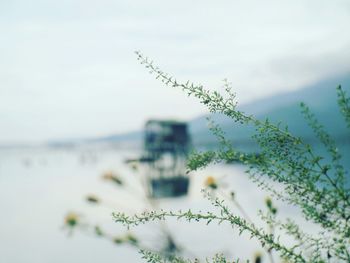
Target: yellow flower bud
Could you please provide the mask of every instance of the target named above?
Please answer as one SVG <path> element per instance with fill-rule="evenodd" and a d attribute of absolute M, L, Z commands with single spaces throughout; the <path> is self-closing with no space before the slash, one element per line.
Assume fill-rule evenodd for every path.
<path fill-rule="evenodd" d="M 67 214 L 64 220 L 65 221 L 65 225 L 69 226 L 70 227 L 75 227 L 79 222 L 79 216 L 76 214 L 71 212 Z"/>
<path fill-rule="evenodd" d="M 217 182 L 215 178 L 211 176 L 208 176 L 205 181 L 204 184 L 205 186 L 213 189 L 217 189 L 218 187 L 218 186 Z"/>

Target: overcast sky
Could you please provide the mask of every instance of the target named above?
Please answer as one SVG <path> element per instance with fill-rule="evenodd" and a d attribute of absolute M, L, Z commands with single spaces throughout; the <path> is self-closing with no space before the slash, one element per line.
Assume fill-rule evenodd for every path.
<path fill-rule="evenodd" d="M 241 104 L 279 92 L 297 89 L 307 84 L 339 74 L 350 72 L 350 1 L 295 0 L 291 1 L 211 1 L 172 1 L 62 0 L 58 1 L 38 0 L 0 0 L 0 143 L 31 141 L 36 142 L 50 139 L 98 136 L 124 132 L 141 128 L 147 118 L 177 118 L 186 120 L 206 112 L 201 105 L 181 92 L 164 87 L 138 63 L 133 52 L 138 49 L 154 60 L 164 70 L 183 80 L 189 79 L 203 84 L 211 90 L 220 87 L 222 78 L 227 78 L 232 82 Z"/>

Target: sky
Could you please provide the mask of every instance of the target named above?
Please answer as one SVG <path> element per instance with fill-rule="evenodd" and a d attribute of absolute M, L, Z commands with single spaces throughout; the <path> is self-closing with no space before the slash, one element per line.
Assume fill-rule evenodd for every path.
<path fill-rule="evenodd" d="M 224 77 L 230 80 L 241 104 L 282 92 L 294 90 L 326 78 L 350 72 L 350 1 L 297 0 L 291 1 L 253 0 L 231 1 L 173 1 L 63 0 L 59 1 L 39 0 L 0 0 L 0 143 L 29 142 L 40 142 L 54 139 L 83 138 L 115 134 L 141 129 L 148 118 L 172 118 L 187 120 L 207 112 L 194 98 L 189 98 L 181 91 L 165 87 L 137 62 L 134 51 L 138 50 L 155 61 L 157 65 L 180 80 L 190 80 L 212 90 L 221 88 Z"/>

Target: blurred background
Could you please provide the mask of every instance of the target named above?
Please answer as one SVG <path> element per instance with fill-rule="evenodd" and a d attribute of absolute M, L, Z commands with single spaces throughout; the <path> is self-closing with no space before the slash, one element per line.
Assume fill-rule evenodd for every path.
<path fill-rule="evenodd" d="M 337 107 L 335 86 L 341 84 L 349 95 L 350 85 L 350 35 L 347 28 L 350 23 L 350 1 L 220 1 L 182 1 L 171 2 L 151 0 L 146 2 L 109 0 L 95 1 L 40 1 L 0 0 L 0 168 L 0 262 L 142 262 L 137 252 L 137 247 L 144 246 L 159 251 L 175 250 L 186 256 L 203 258 L 222 251 L 225 255 L 253 258 L 254 253 L 262 251 L 256 243 L 246 240 L 236 239 L 228 226 L 203 226 L 171 221 L 164 225 L 154 224 L 143 226 L 131 233 L 112 221 L 111 212 L 118 210 L 131 214 L 156 207 L 175 209 L 211 209 L 200 193 L 200 188 L 221 184 L 225 192 L 234 191 L 252 219 L 268 194 L 257 190 L 244 174 L 244 168 L 240 164 L 211 166 L 206 170 L 189 174 L 190 181 L 182 197 L 152 198 L 152 189 L 145 178 L 150 178 L 165 167 L 174 170 L 172 163 L 176 159 L 177 175 L 184 175 L 184 168 L 178 162 L 192 150 L 217 147 L 217 142 L 207 129 L 207 110 L 196 99 L 187 97 L 182 91 L 165 87 L 137 61 L 134 51 L 139 50 L 154 61 L 161 69 L 175 76 L 179 81 L 201 83 L 208 89 L 223 91 L 223 78 L 231 82 L 241 110 L 259 117 L 287 123 L 292 132 L 313 144 L 323 153 L 300 114 L 298 102 L 305 101 L 339 144 L 343 152 L 349 152 L 350 138 Z M 182 123 L 188 140 L 177 142 L 179 130 L 155 156 L 153 148 L 146 147 L 145 125 L 148 120 Z M 256 150 L 250 138 L 252 131 L 250 127 L 242 127 L 219 115 L 212 115 L 213 119 L 225 129 L 229 138 L 241 149 L 252 152 Z M 298 216 L 298 212 L 280 204 L 281 214 Z M 186 147 L 182 152 L 172 150 L 172 142 Z M 165 151 L 164 163 L 153 165 Z M 350 157 L 345 155 L 344 164 L 350 166 Z"/>

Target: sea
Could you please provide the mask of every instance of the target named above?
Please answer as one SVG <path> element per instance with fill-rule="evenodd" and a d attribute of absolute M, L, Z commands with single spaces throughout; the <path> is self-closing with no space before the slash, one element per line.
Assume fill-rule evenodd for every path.
<path fill-rule="evenodd" d="M 104 146 L 92 146 L 88 147 L 33 147 L 0 149 L 0 262 L 9 263 L 77 263 L 100 262 L 108 263 L 123 262 L 145 262 L 141 257 L 139 249 L 127 242 L 117 244 L 112 241 L 116 239 L 123 240 L 130 234 L 136 238 L 140 247 L 156 251 L 162 250 L 167 245 L 167 236 L 171 236 L 182 257 L 203 259 L 212 257 L 217 253 L 221 253 L 230 259 L 239 258 L 252 260 L 257 252 L 267 258 L 266 254 L 257 241 L 246 233 L 239 235 L 239 231 L 226 223 L 212 222 L 208 225 L 204 222 L 170 218 L 163 222 L 155 221 L 128 229 L 119 223 L 114 222 L 112 212 L 123 212 L 128 215 L 137 214 L 154 209 L 201 212 L 220 213 L 203 194 L 202 190 L 208 177 L 214 178 L 219 187 L 213 195 L 225 200 L 226 204 L 234 214 L 243 216 L 241 209 L 254 223 L 268 231 L 268 227 L 262 221 L 259 216 L 259 210 L 266 211 L 265 201 L 269 193 L 256 187 L 245 172 L 245 167 L 239 164 L 216 164 L 199 171 L 190 173 L 190 186 L 188 195 L 184 197 L 149 200 L 145 191 L 146 176 L 144 167 L 127 164 L 124 160 L 139 157 L 143 150 L 135 148 Z M 304 221 L 299 210 L 286 204 L 273 200 L 281 218 L 291 217 L 304 226 L 309 232 L 317 231 L 317 227 Z M 69 214 L 77 216 L 77 225 L 72 228 L 66 224 L 65 219 Z M 121 185 L 103 178 L 112 173 L 122 181 Z M 87 195 L 97 198 L 98 202 L 87 202 Z M 101 237 L 95 233 L 95 226 L 105 234 Z M 235 202 L 230 201 L 231 192 L 234 192 Z M 274 185 L 278 191 L 284 191 L 280 185 Z"/>

